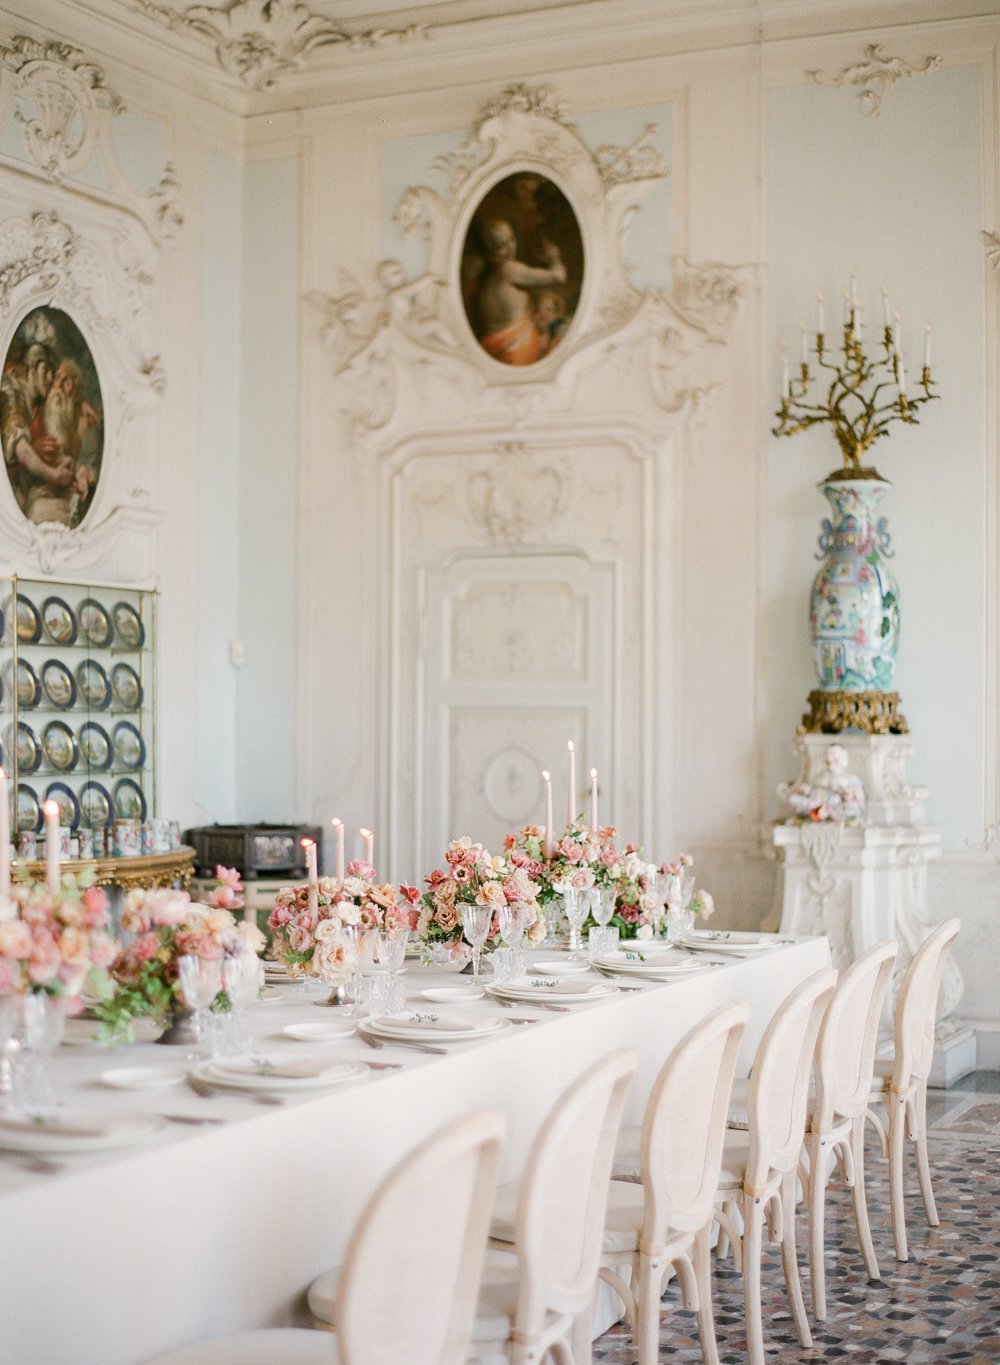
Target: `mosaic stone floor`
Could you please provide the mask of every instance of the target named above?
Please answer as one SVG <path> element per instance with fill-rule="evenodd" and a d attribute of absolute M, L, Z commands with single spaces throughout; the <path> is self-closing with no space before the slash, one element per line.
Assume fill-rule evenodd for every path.
<path fill-rule="evenodd" d="M 780 1362 L 843 1360 L 851 1362 L 967 1362 L 971 1365 L 997 1365 L 1000 1360 L 1000 1073 L 979 1072 L 948 1091 L 931 1092 L 928 1105 L 932 1169 L 940 1226 L 931 1230 L 924 1220 L 911 1153 L 907 1168 L 909 1262 L 894 1261 L 889 1220 L 887 1170 L 873 1133 L 866 1154 L 870 1216 L 882 1280 L 868 1283 L 856 1244 L 849 1192 L 836 1185 L 829 1187 L 827 1201 L 827 1322 L 813 1328 L 814 1348 L 799 1348 L 790 1319 L 777 1247 L 766 1243 L 762 1276 L 765 1343 L 769 1359 Z M 741 1279 L 728 1259 L 715 1269 L 713 1288 L 719 1354 L 723 1365 L 746 1365 Z M 701 1362 L 693 1315 L 679 1309 L 675 1283 L 665 1293 L 659 1359 L 681 1362 Z M 594 1359 L 611 1365 L 634 1365 L 636 1357 L 627 1328 L 620 1323 L 595 1342 Z M 799 1236 L 800 1267 L 808 1312 L 810 1301 L 804 1247 L 804 1209 L 800 1209 Z"/>

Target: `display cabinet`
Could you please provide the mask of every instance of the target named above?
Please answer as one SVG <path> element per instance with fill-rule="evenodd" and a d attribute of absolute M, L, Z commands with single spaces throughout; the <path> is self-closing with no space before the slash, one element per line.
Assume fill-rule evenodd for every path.
<path fill-rule="evenodd" d="M 62 824 L 92 845 L 95 856 L 114 851 L 107 833 L 120 821 L 143 825 L 156 815 L 155 732 L 155 666 L 156 594 L 154 590 L 14 578 L 0 580 L 0 744 L 12 794 L 12 829 L 19 835 L 41 831 L 43 802 L 50 797 L 59 803 Z"/>

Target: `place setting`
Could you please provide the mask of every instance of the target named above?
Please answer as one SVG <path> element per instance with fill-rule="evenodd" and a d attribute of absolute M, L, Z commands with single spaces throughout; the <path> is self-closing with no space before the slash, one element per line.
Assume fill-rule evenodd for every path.
<path fill-rule="evenodd" d="M 414 1047 L 420 1050 L 445 1052 L 452 1046 L 488 1039 L 509 1028 L 510 1021 L 498 1017 L 477 1016 L 455 1012 L 440 1013 L 432 1011 L 413 1010 L 380 1016 L 371 1016 L 358 1024 L 358 1036 L 370 1045 L 394 1045 Z"/>
<path fill-rule="evenodd" d="M 279 1099 L 326 1090 L 364 1077 L 369 1070 L 365 1063 L 337 1058 L 301 1058 L 271 1053 L 252 1053 L 241 1055 L 209 1058 L 196 1063 L 187 1073 L 188 1084 L 199 1093 L 209 1091 L 232 1092 Z"/>

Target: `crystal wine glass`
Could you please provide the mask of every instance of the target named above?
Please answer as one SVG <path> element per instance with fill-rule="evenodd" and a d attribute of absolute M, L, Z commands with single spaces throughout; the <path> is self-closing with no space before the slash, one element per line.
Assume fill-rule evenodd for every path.
<path fill-rule="evenodd" d="M 206 959 L 194 954 L 186 954 L 178 957 L 178 971 L 182 992 L 186 1003 L 193 1011 L 193 1022 L 199 1045 L 210 1046 L 210 1009 L 222 986 L 221 962 L 216 959 Z"/>
<path fill-rule="evenodd" d="M 263 980 L 263 966 L 256 954 L 251 952 L 245 952 L 233 957 L 224 958 L 222 964 L 222 985 L 230 1001 L 231 1013 L 232 1044 L 237 1054 L 250 1053 L 252 1046 L 246 1008 L 257 999 Z"/>
<path fill-rule="evenodd" d="M 28 1105 L 44 1107 L 55 1105 L 56 1099 L 49 1072 L 49 1060 L 63 1038 L 67 1003 L 63 997 L 51 995 L 43 991 L 27 993 L 22 998 L 23 1052 L 23 1099 Z"/>
<path fill-rule="evenodd" d="M 482 948 L 487 938 L 494 913 L 492 905 L 466 904 L 461 907 L 464 936 L 472 947 L 473 979 L 478 984 Z"/>
<path fill-rule="evenodd" d="M 375 957 L 378 964 L 394 974 L 404 968 L 405 954 L 409 931 L 404 929 L 396 932 L 377 930 Z"/>
<path fill-rule="evenodd" d="M 505 947 L 510 950 L 510 972 L 512 977 L 518 977 L 524 974 L 524 954 L 522 946 L 526 928 L 527 915 L 523 906 L 508 904 L 497 910 L 497 918 L 499 935 Z"/>
<path fill-rule="evenodd" d="M 581 929 L 590 911 L 591 899 L 590 891 L 564 886 L 562 893 L 565 911 L 570 927 L 570 938 L 569 951 L 571 956 L 577 958 L 584 956 L 582 948 Z"/>

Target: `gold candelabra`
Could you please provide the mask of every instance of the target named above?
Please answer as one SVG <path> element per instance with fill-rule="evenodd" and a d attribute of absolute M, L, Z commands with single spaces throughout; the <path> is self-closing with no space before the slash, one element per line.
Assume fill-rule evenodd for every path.
<path fill-rule="evenodd" d="M 817 293 L 817 327 L 814 346 L 816 373 L 812 370 L 805 322 L 800 324 L 802 345 L 798 379 L 792 380 L 789 369 L 787 342 L 781 344 L 782 394 L 774 436 L 790 436 L 819 424 L 831 426 L 844 458 L 844 467 L 829 476 L 833 479 L 882 477 L 875 470 L 862 467 L 863 454 L 888 431 L 891 421 L 918 424 L 917 408 L 940 395 L 931 392 L 933 383 L 930 366 L 931 324 L 925 324 L 925 342 L 919 392 L 908 394 L 898 309 L 890 320 L 887 287 L 881 286 L 883 314 L 881 353 L 869 356 L 862 342 L 861 309 L 853 273 L 851 292 L 846 291 L 840 362 L 834 360 L 825 343 L 822 292 Z M 831 376 L 824 401 L 807 401 L 813 378 L 821 378 L 824 370 Z"/>

